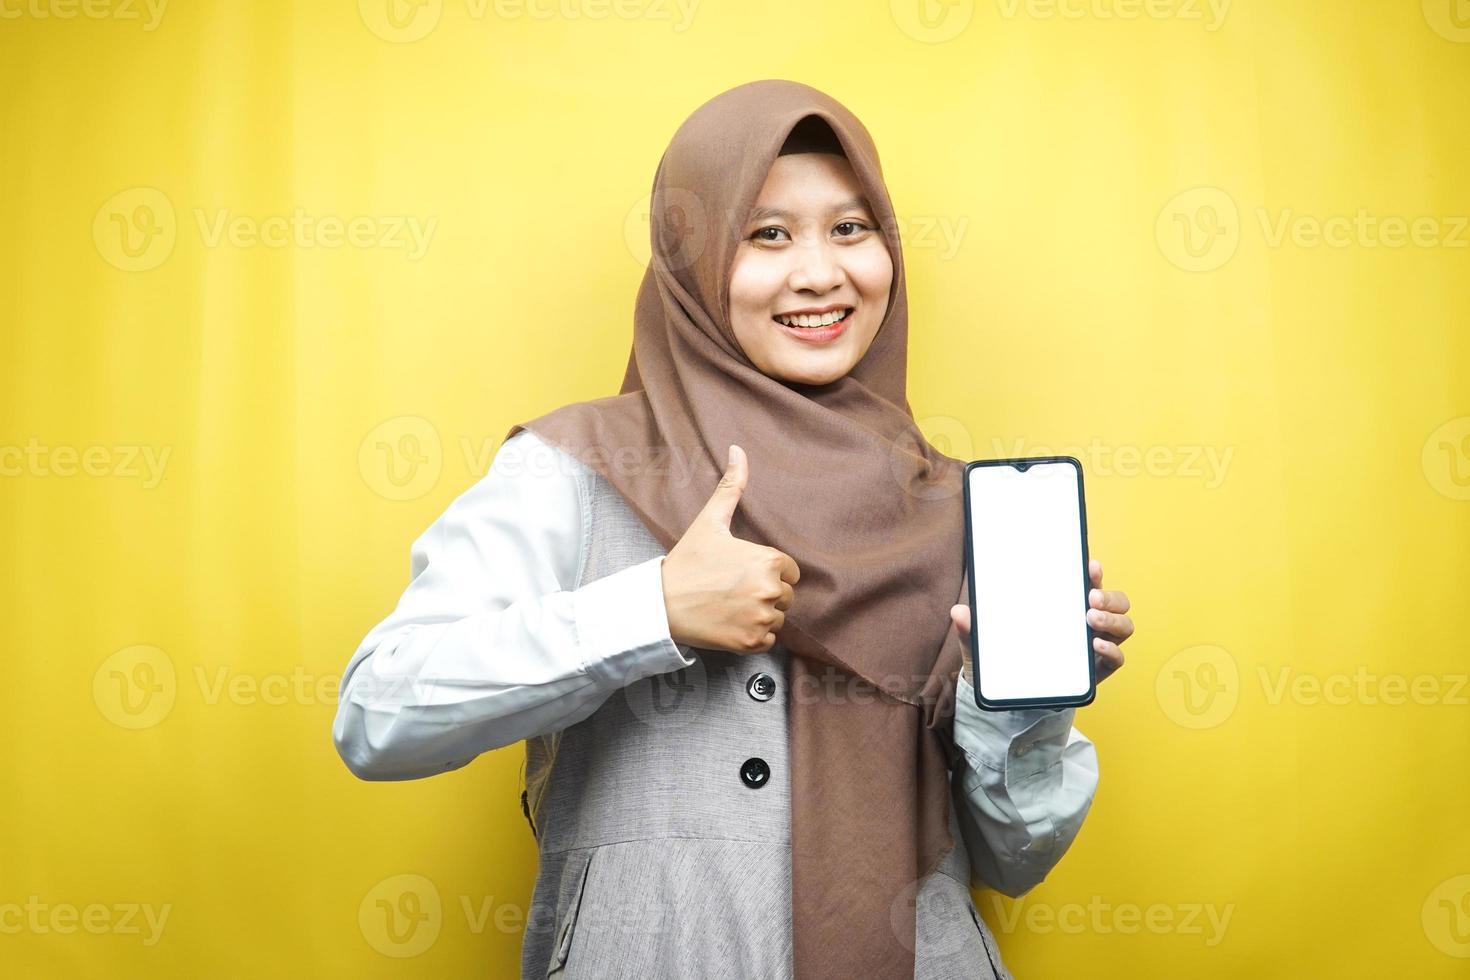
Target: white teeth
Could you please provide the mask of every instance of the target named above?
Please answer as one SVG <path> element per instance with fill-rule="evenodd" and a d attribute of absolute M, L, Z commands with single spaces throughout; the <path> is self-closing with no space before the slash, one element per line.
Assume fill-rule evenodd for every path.
<path fill-rule="evenodd" d="M 779 315 L 775 318 L 784 325 L 802 327 L 814 327 L 830 325 L 841 319 L 850 312 L 852 308 L 844 308 L 819 315 L 802 314 L 797 316 Z"/>

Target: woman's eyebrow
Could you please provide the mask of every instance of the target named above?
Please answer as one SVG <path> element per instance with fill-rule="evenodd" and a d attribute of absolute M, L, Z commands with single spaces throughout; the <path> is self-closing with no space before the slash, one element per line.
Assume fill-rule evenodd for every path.
<path fill-rule="evenodd" d="M 789 219 L 793 217 L 792 213 L 783 209 L 768 207 L 759 207 L 752 210 L 748 221 L 755 221 L 770 218 L 782 218 Z M 870 207 L 863 197 L 859 196 L 839 202 L 828 209 L 828 215 L 848 210 L 860 210 L 871 211 Z"/>

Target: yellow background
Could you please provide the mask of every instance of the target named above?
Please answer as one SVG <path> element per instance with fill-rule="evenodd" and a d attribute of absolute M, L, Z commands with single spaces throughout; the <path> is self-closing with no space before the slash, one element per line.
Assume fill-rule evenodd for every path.
<path fill-rule="evenodd" d="M 354 648 L 407 584 L 409 542 L 482 473 L 507 427 L 564 403 L 615 393 L 626 361 L 652 173 L 676 125 L 710 95 L 755 77 L 794 77 L 834 94 L 873 131 L 909 242 L 912 403 L 930 436 L 968 459 L 1070 451 L 1084 461 L 1092 553 L 1134 604 L 1127 663 L 1076 721 L 1100 749 L 1101 787 L 1079 839 L 1049 879 L 1019 902 L 976 893 L 1018 977 L 1456 977 L 1470 971 L 1470 721 L 1465 613 L 1470 575 L 1470 133 L 1470 11 L 1464 2 L 1109 0 L 803 4 L 767 0 L 625 1 L 232 3 L 170 3 L 156 19 L 142 3 L 5 0 L 0 7 L 0 427 L 5 681 L 0 696 L 0 968 L 7 977 L 513 976 L 537 863 L 518 803 L 519 745 L 429 781 L 369 785 L 350 776 L 329 741 L 336 681 Z M 359 219 L 355 245 L 310 232 L 271 246 L 250 236 L 299 211 L 314 223 Z M 388 936 L 379 899 L 404 912 L 421 899 L 413 936 Z M 417 253 L 392 228 L 401 218 L 431 230 Z M 1392 227 L 1419 219 L 1419 239 L 1392 246 Z"/>

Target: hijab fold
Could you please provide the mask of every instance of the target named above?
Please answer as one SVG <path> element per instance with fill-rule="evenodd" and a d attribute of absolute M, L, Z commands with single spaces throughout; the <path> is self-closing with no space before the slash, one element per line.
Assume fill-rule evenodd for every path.
<path fill-rule="evenodd" d="M 612 484 L 665 549 L 672 549 L 715 490 L 732 442 L 748 452 L 749 480 L 731 523 L 731 534 L 790 554 L 802 573 L 777 641 L 787 657 L 790 739 L 793 970 L 797 980 L 913 977 L 917 891 L 955 844 L 949 829 L 954 691 L 964 652 L 948 608 L 967 599 L 963 560 L 962 463 L 937 451 L 918 429 L 906 397 L 908 327 L 905 280 L 899 230 L 872 138 L 861 122 L 833 98 L 801 83 L 769 78 L 737 86 L 702 104 L 678 129 L 658 164 L 650 200 L 652 256 L 637 295 L 632 348 L 619 394 L 565 406 L 511 428 L 506 438 L 525 428 L 595 468 Z M 809 116 L 829 125 L 858 177 L 893 261 L 888 309 L 869 349 L 849 374 L 824 386 L 790 383 L 763 374 L 743 352 L 728 318 L 730 269 L 748 215 L 787 136 Z"/>

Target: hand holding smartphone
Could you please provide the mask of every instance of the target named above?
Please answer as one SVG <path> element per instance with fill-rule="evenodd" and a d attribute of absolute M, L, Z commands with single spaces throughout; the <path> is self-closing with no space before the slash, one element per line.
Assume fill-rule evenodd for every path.
<path fill-rule="evenodd" d="M 965 546 L 971 616 L 970 641 L 976 703 L 984 710 L 1079 706 L 1091 703 L 1095 696 L 1093 631 L 1086 618 L 1090 585 L 1081 463 L 1070 455 L 970 461 L 964 471 Z"/>

